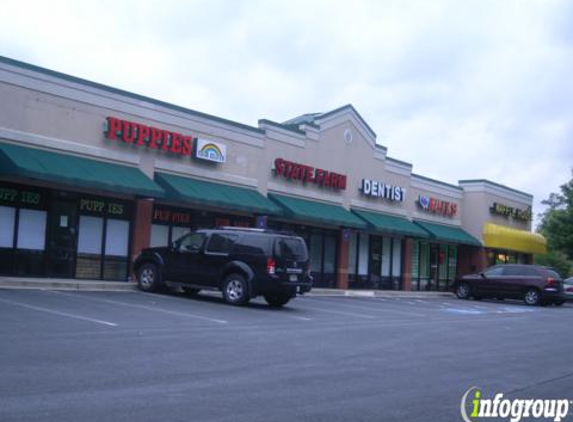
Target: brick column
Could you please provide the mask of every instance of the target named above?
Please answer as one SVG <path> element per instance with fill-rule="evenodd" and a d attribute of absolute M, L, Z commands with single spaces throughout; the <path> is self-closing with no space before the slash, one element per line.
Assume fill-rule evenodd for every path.
<path fill-rule="evenodd" d="M 412 276 L 411 272 L 412 264 L 412 255 L 413 245 L 414 239 L 407 238 L 403 241 L 402 254 L 402 266 L 401 270 L 402 278 L 402 290 L 407 291 L 412 291 L 411 281 L 412 283 Z"/>
<path fill-rule="evenodd" d="M 152 220 L 153 204 L 153 200 L 143 199 L 136 200 L 135 215 L 132 231 L 130 259 L 130 275 L 132 280 L 135 280 L 135 276 L 132 265 L 135 259 L 142 249 L 148 247 L 150 243 L 150 237 Z"/>
<path fill-rule="evenodd" d="M 344 234 L 344 230 L 340 230 L 339 234 L 338 251 L 337 259 L 336 284 L 336 289 L 348 289 L 348 275 L 349 253 L 349 240 L 345 238 Z"/>

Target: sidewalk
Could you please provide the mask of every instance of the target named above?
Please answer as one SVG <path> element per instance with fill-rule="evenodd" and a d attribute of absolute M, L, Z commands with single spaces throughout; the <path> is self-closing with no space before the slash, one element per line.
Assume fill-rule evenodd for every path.
<path fill-rule="evenodd" d="M 116 282 L 97 280 L 63 279 L 47 278 L 31 278 L 9 277 L 0 277 L 0 289 L 28 289 L 51 290 L 103 291 L 136 291 L 137 287 L 136 283 L 130 282 Z M 432 298 L 451 297 L 453 293 L 445 292 L 420 292 L 398 291 L 370 290 L 349 290 L 318 288 L 313 288 L 311 292 L 306 294 L 307 296 L 320 297 L 371 297 L 425 299 Z"/>
<path fill-rule="evenodd" d="M 453 293 L 449 292 L 423 291 L 402 291 L 380 290 L 345 290 L 337 289 L 313 288 L 311 292 L 304 295 L 313 296 L 352 297 L 370 297 L 393 298 L 427 299 L 430 298 L 434 299 L 446 297 L 452 297 Z"/>
<path fill-rule="evenodd" d="M 0 277 L 0 289 L 28 289 L 51 290 L 68 290 L 91 291 L 133 291 L 137 289 L 136 284 L 131 282 L 114 282 L 98 280 L 59 279 L 51 278 L 32 278 L 10 277 Z"/>

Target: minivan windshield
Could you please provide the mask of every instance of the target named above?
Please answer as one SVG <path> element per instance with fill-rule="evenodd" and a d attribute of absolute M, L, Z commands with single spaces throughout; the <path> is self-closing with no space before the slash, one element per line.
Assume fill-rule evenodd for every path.
<path fill-rule="evenodd" d="M 299 238 L 281 238 L 276 240 L 275 247 L 275 255 L 280 258 L 299 261 L 304 261 L 308 259 L 307 249 L 305 244 L 303 240 Z"/>

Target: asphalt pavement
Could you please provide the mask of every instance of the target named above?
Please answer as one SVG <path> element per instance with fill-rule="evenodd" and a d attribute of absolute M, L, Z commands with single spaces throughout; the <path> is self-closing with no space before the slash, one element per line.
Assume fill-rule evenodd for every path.
<path fill-rule="evenodd" d="M 247 307 L 231 307 L 214 294 L 190 298 L 180 294 L 146 294 L 138 292 L 103 292 L 28 290 L 0 290 L 0 421 L 98 422 L 103 421 L 246 421 L 250 422 L 299 421 L 460 421 L 460 402 L 464 392 L 476 385 L 486 397 L 502 392 L 508 398 L 573 399 L 573 370 L 571 366 L 573 306 L 531 308 L 518 302 L 460 301 L 452 297 L 407 298 L 359 297 L 298 297 L 282 309 L 272 309 L 257 299 Z M 573 420 L 573 405 L 566 420 Z"/>

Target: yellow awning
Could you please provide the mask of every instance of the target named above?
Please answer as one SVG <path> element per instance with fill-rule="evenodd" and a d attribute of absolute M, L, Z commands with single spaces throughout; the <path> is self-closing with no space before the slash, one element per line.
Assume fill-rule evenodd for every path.
<path fill-rule="evenodd" d="M 485 223 L 483 229 L 483 239 L 485 247 L 492 248 L 516 251 L 527 253 L 546 254 L 546 240 L 542 235 L 512 228 L 489 223 Z"/>

